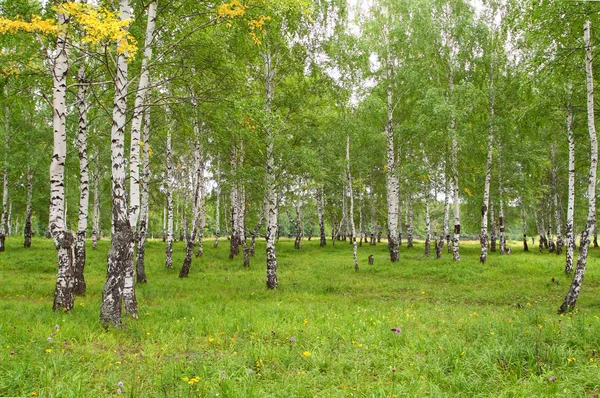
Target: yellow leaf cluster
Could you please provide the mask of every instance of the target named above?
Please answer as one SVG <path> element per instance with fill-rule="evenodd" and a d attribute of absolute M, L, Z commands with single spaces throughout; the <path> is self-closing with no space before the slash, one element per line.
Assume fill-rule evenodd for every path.
<path fill-rule="evenodd" d="M 55 8 L 57 12 L 62 13 L 68 16 L 84 30 L 85 34 L 81 41 L 85 43 L 94 44 L 104 41 L 118 41 L 117 52 L 124 54 L 133 54 L 137 48 L 136 41 L 129 33 L 127 29 L 132 20 L 131 19 L 121 20 L 116 13 L 101 7 L 98 8 L 90 4 L 84 3 L 67 2 L 61 4 Z"/>
<path fill-rule="evenodd" d="M 14 75 L 16 76 L 20 74 L 18 67 L 16 66 L 17 65 L 13 63 L 10 65 L 2 67 L 1 72 L 2 75 L 5 76 L 9 76 Z"/>
<path fill-rule="evenodd" d="M 256 32 L 264 33 L 265 30 L 264 27 L 265 22 L 271 19 L 269 16 L 262 15 L 257 18 L 248 21 L 248 26 L 250 30 L 250 35 L 254 44 L 258 46 L 261 42 Z"/>
<path fill-rule="evenodd" d="M 84 32 L 82 43 L 96 44 L 105 41 L 118 41 L 117 52 L 133 54 L 137 48 L 137 44 L 134 38 L 129 33 L 127 28 L 131 22 L 131 19 L 121 21 L 116 13 L 101 7 L 96 7 L 90 4 L 70 2 L 66 2 L 54 7 L 55 11 L 68 17 L 71 23 L 79 26 Z M 59 26 L 55 20 L 42 18 L 34 15 L 29 22 L 23 20 L 18 16 L 13 20 L 5 18 L 0 18 L 0 34 L 21 32 L 32 33 L 39 33 L 45 35 L 53 35 L 59 33 Z"/>
<path fill-rule="evenodd" d="M 58 29 L 56 22 L 50 19 L 42 19 L 38 16 L 34 16 L 30 22 L 24 21 L 18 15 L 15 20 L 4 18 L 0 18 L 0 34 L 9 33 L 15 33 L 20 31 L 28 33 L 40 33 L 45 35 L 57 33 Z"/>
<path fill-rule="evenodd" d="M 217 13 L 219 17 L 225 17 L 232 18 L 245 15 L 246 10 L 247 6 L 243 4 L 238 0 L 233 0 L 230 2 L 221 4 L 217 9 Z"/>

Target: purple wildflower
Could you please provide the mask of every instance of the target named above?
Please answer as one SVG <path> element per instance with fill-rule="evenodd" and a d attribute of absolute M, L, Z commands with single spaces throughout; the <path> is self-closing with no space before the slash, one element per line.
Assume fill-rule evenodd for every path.
<path fill-rule="evenodd" d="M 290 343 L 295 343 L 296 341 L 297 340 L 293 337 L 290 338 Z"/>
<path fill-rule="evenodd" d="M 118 382 L 117 386 L 118 384 L 118 387 L 123 387 L 124 386 L 123 382 Z"/>
<path fill-rule="evenodd" d="M 117 389 L 117 394 L 121 394 L 122 393 L 121 389 Z"/>
<path fill-rule="evenodd" d="M 54 327 L 55 330 L 58 330 L 59 329 L 59 325 L 57 323 Z"/>
<path fill-rule="evenodd" d="M 554 377 L 550 377 L 548 380 L 551 382 L 552 382 L 556 381 L 556 377 L 552 376 Z"/>
<path fill-rule="evenodd" d="M 48 342 L 52 342 L 52 338 L 50 337 L 48 337 L 47 340 Z"/>
<path fill-rule="evenodd" d="M 401 332 L 401 328 L 397 327 L 393 328 L 389 329 L 397 334 L 400 334 Z"/>
<path fill-rule="evenodd" d="M 224 374 L 221 378 L 221 380 L 225 380 L 226 378 L 226 377 Z"/>
<path fill-rule="evenodd" d="M 249 369 L 249 374 L 253 374 L 254 373 L 252 369 Z"/>

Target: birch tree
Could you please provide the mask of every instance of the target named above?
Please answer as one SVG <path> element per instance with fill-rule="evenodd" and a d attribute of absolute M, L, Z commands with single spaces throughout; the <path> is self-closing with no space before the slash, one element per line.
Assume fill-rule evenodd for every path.
<path fill-rule="evenodd" d="M 585 228 L 582 232 L 577 265 L 570 288 L 564 300 L 559 309 L 559 313 L 563 313 L 571 310 L 575 307 L 583 281 L 590 242 L 590 235 L 594 230 L 596 223 L 596 180 L 598 156 L 598 146 L 594 115 L 594 90 L 593 67 L 593 57 L 591 47 L 591 21 L 587 20 L 584 26 L 584 37 L 585 61 L 587 92 L 587 106 L 588 128 L 590 140 L 590 168 L 588 180 L 588 211 L 587 220 Z"/>

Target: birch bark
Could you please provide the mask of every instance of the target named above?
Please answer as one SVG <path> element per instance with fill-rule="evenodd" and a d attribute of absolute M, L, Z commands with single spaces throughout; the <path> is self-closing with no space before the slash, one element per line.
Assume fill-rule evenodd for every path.
<path fill-rule="evenodd" d="M 274 155 L 275 133 L 270 126 L 265 129 L 266 137 L 266 163 L 265 167 L 266 189 L 266 275 L 266 284 L 268 289 L 276 289 L 278 285 L 277 272 L 277 265 L 275 245 L 275 239 L 277 231 L 277 197 L 275 187 L 275 166 Z M 274 96 L 276 70 L 271 52 L 268 50 L 262 53 L 264 62 L 263 79 L 265 90 L 265 98 L 264 109 L 267 116 L 271 115 Z"/>
<path fill-rule="evenodd" d="M 24 228 L 24 248 L 31 248 L 32 232 L 32 206 L 33 184 L 33 172 L 31 166 L 27 166 L 27 195 L 26 214 Z"/>
<path fill-rule="evenodd" d="M 596 224 L 596 185 L 598 154 L 598 147 L 594 116 L 594 91 L 593 68 L 593 58 L 591 48 L 591 41 L 590 34 L 591 24 L 589 20 L 585 22 L 584 31 L 584 36 L 586 60 L 587 102 L 588 130 L 590 137 L 590 167 L 588 189 L 588 214 L 586 226 L 582 234 L 580 243 L 578 260 L 572 283 L 568 293 L 559 309 L 559 313 L 563 313 L 571 310 L 575 307 L 584 277 L 587 260 L 590 241 L 590 235 L 594 229 Z"/>
<path fill-rule="evenodd" d="M 147 240 L 148 232 L 149 206 L 149 193 L 150 173 L 149 162 L 150 150 L 149 146 L 150 130 L 150 108 L 146 105 L 144 116 L 144 121 L 142 135 L 143 144 L 142 149 L 141 197 L 140 198 L 140 220 L 138 245 L 136 267 L 136 279 L 138 283 L 147 283 L 147 277 L 145 271 L 145 245 Z"/>
<path fill-rule="evenodd" d="M 67 231 L 64 216 L 65 199 L 64 184 L 64 172 L 66 156 L 66 92 L 67 88 L 66 81 L 69 66 L 68 64 L 67 37 L 63 30 L 58 32 L 55 52 L 50 60 L 52 66 L 53 88 L 53 129 L 54 143 L 53 154 L 50 166 L 50 220 L 49 225 L 51 233 L 58 254 L 58 271 L 53 306 L 53 310 L 63 310 L 70 311 L 74 304 L 73 281 L 73 235 Z M 57 12 L 57 20 L 59 27 L 63 28 L 68 22 L 64 14 Z M 5 230 L 0 231 L 4 235 Z M 5 187 L 5 198 L 7 193 Z"/>
<path fill-rule="evenodd" d="M 391 61 L 388 55 L 387 76 L 387 120 L 386 125 L 387 147 L 387 163 L 386 184 L 388 212 L 388 246 L 391 262 L 395 262 L 399 261 L 399 248 L 397 235 L 398 227 L 398 219 L 399 181 L 395 164 L 394 128 L 393 113 L 392 73 Z"/>
<path fill-rule="evenodd" d="M 573 260 L 575 248 L 575 239 L 573 222 L 574 214 L 575 186 L 575 146 L 573 130 L 573 124 L 574 120 L 572 107 L 570 103 L 567 112 L 567 128 L 568 136 L 569 158 L 568 181 L 568 200 L 567 211 L 566 234 L 566 259 L 565 272 L 569 273 L 573 271 Z"/>
<path fill-rule="evenodd" d="M 494 100 L 493 75 L 492 71 L 490 73 L 490 84 L 489 125 L 486 171 L 483 198 L 483 203 L 481 211 L 481 222 L 480 243 L 481 247 L 480 258 L 480 263 L 485 263 L 488 255 L 488 237 L 487 233 L 488 225 L 488 212 L 490 192 L 491 173 L 492 169 L 493 153 L 494 127 Z M 492 62 L 491 70 L 493 67 L 493 60 Z"/>
<path fill-rule="evenodd" d="M 220 215 L 221 179 L 221 170 L 220 165 L 221 159 L 220 152 L 217 156 L 216 186 L 215 188 L 216 202 L 215 227 L 215 239 L 214 243 L 213 248 L 217 248 L 218 246 L 220 234 Z"/>
<path fill-rule="evenodd" d="M 95 251 L 97 248 L 97 242 L 100 237 L 100 225 L 99 202 L 99 174 L 97 171 L 93 176 L 93 213 L 92 220 L 93 218 L 92 235 L 92 247 Z"/>
<path fill-rule="evenodd" d="M 165 267 L 169 269 L 172 268 L 173 233 L 173 191 L 172 187 L 173 181 L 173 167 L 172 140 L 172 129 L 169 127 L 167 131 L 166 148 L 167 154 L 167 180 L 165 185 L 166 189 L 167 208 L 166 215 L 166 252 Z"/>
<path fill-rule="evenodd" d="M 324 211 L 325 206 L 324 201 L 324 188 L 325 187 L 321 186 L 319 192 L 317 200 L 317 205 L 319 221 L 320 241 L 320 246 L 322 247 L 326 246 L 326 242 L 325 227 L 324 220 L 325 216 Z"/>
<path fill-rule="evenodd" d="M 186 252 L 183 264 L 178 278 L 186 278 L 189 274 L 197 232 L 200 224 L 200 217 L 201 187 L 203 183 L 202 173 L 203 173 L 201 149 L 199 134 L 198 123 L 196 119 L 194 127 L 196 134 L 196 140 L 194 145 L 195 159 L 195 174 L 193 191 L 192 226 L 192 231 L 186 242 Z"/>
<path fill-rule="evenodd" d="M 89 199 L 89 182 L 87 150 L 87 135 L 88 125 L 87 114 L 88 110 L 87 97 L 87 91 L 88 87 L 85 74 L 85 66 L 81 65 L 77 74 L 78 88 L 77 86 L 76 104 L 79 118 L 78 125 L 78 133 L 77 144 L 79 155 L 80 176 L 79 187 L 80 194 L 78 216 L 78 228 L 75 240 L 74 284 L 74 293 L 77 295 L 85 295 L 86 291 L 86 285 L 84 276 L 84 272 L 86 260 L 86 234 L 88 223 Z"/>
<path fill-rule="evenodd" d="M 122 303 L 125 290 L 133 292 L 133 286 L 126 285 L 127 275 L 127 265 L 132 262 L 130 248 L 133 243 L 133 235 L 128 216 L 128 207 L 126 191 L 126 180 L 125 135 L 127 87 L 127 54 L 119 53 L 117 59 L 113 115 L 113 120 L 111 132 L 112 195 L 113 213 L 112 222 L 114 230 L 108 255 L 107 276 L 103 292 L 100 317 L 101 322 L 106 325 L 121 326 Z M 137 318 L 137 304 L 134 295 L 125 297 L 125 313 Z M 130 9 L 128 0 L 120 0 L 120 10 L 121 20 L 130 19 Z M 131 284 L 134 278 L 130 278 Z"/>
<path fill-rule="evenodd" d="M 5 252 L 5 239 L 8 233 L 8 182 L 8 163 L 9 141 L 9 114 L 8 105 L 5 108 L 5 149 L 3 169 L 3 189 L 2 212 L 0 219 L 0 252 Z"/>
<path fill-rule="evenodd" d="M 351 171 L 350 162 L 350 136 L 351 135 L 347 134 L 346 151 L 346 159 L 347 181 L 349 191 L 350 199 L 350 203 L 349 216 L 351 232 L 351 237 L 353 248 L 353 255 L 354 267 L 355 271 L 359 271 L 359 266 L 357 258 L 357 250 L 356 233 L 354 219 L 354 207 L 353 192 Z"/>

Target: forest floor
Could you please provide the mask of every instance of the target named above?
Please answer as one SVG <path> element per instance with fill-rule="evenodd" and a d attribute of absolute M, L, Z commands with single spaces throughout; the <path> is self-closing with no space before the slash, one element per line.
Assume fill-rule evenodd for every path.
<path fill-rule="evenodd" d="M 442 260 L 424 257 L 420 241 L 413 250 L 401 247 L 401 262 L 392 265 L 388 260 L 386 243 L 359 248 L 360 272 L 353 270 L 351 247 L 346 241 L 320 248 L 316 239 L 305 243 L 301 251 L 294 250 L 292 240 L 281 240 L 277 246 L 279 290 L 266 290 L 264 243 L 259 241 L 250 271 L 242 268 L 242 259 L 228 260 L 228 240 L 222 240 L 218 250 L 212 249 L 212 240 L 206 242 L 204 258 L 194 260 L 188 279 L 177 278 L 185 251 L 182 242 L 175 243 L 173 269 L 164 269 L 164 243 L 151 240 L 146 251 L 149 284 L 138 286 L 139 320 L 126 319 L 123 329 L 104 331 L 98 319 L 109 241 L 103 240 L 95 252 L 88 245 L 87 295 L 77 299 L 72 313 L 51 312 L 56 274 L 56 256 L 51 240 L 35 239 L 31 249 L 22 249 L 22 238 L 8 238 L 6 252 L 0 254 L 0 396 L 102 397 L 123 394 L 132 397 L 401 397 L 442 396 L 537 397 L 542 396 L 595 397 L 600 390 L 600 250 L 593 248 L 576 313 L 562 316 L 555 314 L 572 280 L 563 273 L 564 257 L 533 250 L 525 254 L 517 242 L 512 242 L 513 254 L 505 257 L 493 252 L 485 265 L 479 264 L 476 242 L 461 245 L 462 261 L 455 264 L 445 249 Z M 369 253 L 375 256 L 374 266 L 366 265 Z"/>

